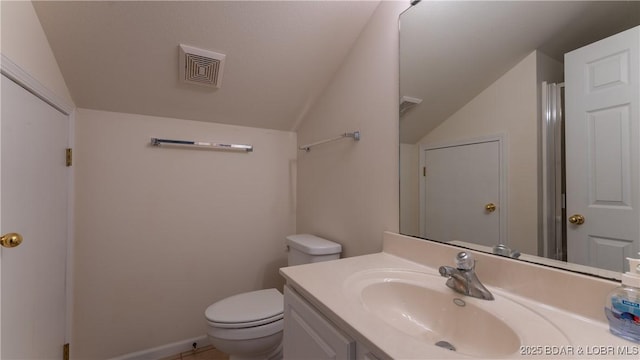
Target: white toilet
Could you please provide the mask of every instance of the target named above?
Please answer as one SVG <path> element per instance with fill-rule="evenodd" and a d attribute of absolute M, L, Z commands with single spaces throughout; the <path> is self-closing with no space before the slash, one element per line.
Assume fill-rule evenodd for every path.
<path fill-rule="evenodd" d="M 283 315 L 284 307 L 282 294 L 276 289 L 265 289 L 240 294 L 229 297 L 212 304 L 206 309 L 205 314 L 208 325 L 208 336 L 212 344 L 218 349 L 230 355 L 230 360 L 247 359 L 282 359 L 281 349 L 283 330 Z M 287 236 L 288 256 L 288 266 L 339 259 L 341 251 L 341 245 L 331 241 L 307 234 L 300 234 Z"/>

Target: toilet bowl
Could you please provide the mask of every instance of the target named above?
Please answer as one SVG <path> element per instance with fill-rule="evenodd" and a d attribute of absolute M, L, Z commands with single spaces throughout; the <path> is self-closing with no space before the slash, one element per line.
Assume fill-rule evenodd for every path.
<path fill-rule="evenodd" d="M 210 305 L 205 312 L 208 325 L 208 335 L 211 342 L 217 349 L 231 355 L 233 359 L 278 359 L 279 348 L 282 341 L 283 325 L 283 296 L 277 289 L 265 289 L 232 296 Z"/>
<path fill-rule="evenodd" d="M 212 345 L 223 352 L 230 355 L 230 360 L 251 359 L 266 359 L 271 360 L 282 359 L 282 342 L 284 322 L 284 310 L 283 295 L 276 289 L 265 289 L 235 295 L 221 300 L 209 306 L 205 312 L 208 328 L 207 333 Z M 293 265 L 338 259 L 341 251 L 341 245 L 312 235 L 304 234 L 287 236 L 287 243 L 289 251 L 288 260 L 289 265 Z"/>

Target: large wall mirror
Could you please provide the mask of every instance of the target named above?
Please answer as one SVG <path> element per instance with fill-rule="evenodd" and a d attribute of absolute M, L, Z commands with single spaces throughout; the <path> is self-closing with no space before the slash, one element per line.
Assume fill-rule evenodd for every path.
<path fill-rule="evenodd" d="M 636 257 L 640 248 L 640 2 L 634 1 L 421 1 L 405 11 L 400 18 L 400 228 L 402 234 L 459 245 L 497 254 L 611 278 L 619 278 L 619 272 L 626 271 L 624 257 Z"/>

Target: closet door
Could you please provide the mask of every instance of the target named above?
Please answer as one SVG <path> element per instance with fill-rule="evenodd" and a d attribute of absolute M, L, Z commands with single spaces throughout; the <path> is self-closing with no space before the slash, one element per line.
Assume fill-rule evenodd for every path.
<path fill-rule="evenodd" d="M 423 237 L 441 241 L 462 241 L 491 247 L 505 240 L 500 238 L 500 214 L 503 210 L 500 195 L 500 143 L 496 140 L 425 149 L 423 157 L 424 195 L 424 212 L 423 216 L 424 230 Z"/>
<path fill-rule="evenodd" d="M 68 117 L 5 77 L 1 75 L 2 108 L 1 119 L 1 225 L 3 234 L 13 232 L 22 234 L 23 241 L 20 245 L 10 248 L 3 247 L 1 251 L 1 302 L 2 330 L 0 359 L 49 359 L 62 358 L 65 340 L 66 300 L 67 213 L 68 209 L 67 196 L 69 170 L 65 163 L 65 150 L 68 145 Z"/>

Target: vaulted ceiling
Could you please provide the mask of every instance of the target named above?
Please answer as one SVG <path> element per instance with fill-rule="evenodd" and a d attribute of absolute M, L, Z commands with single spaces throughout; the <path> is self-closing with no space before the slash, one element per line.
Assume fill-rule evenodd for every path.
<path fill-rule="evenodd" d="M 74 101 L 77 107 L 284 130 L 294 130 L 336 71 L 378 5 L 379 1 L 89 1 L 35 1 L 34 6 Z M 226 54 L 222 87 L 218 89 L 182 83 L 178 72 L 179 43 Z"/>
<path fill-rule="evenodd" d="M 380 1 L 319 1 L 34 1 L 35 8 L 74 101 L 78 107 L 283 130 L 295 130 L 345 58 Z M 401 118 L 401 142 L 414 143 L 536 48 L 558 58 L 566 51 L 588 43 L 590 37 L 610 35 L 640 19 L 640 1 L 423 1 L 403 15 L 402 29 L 419 26 L 421 35 L 402 39 L 401 75 L 402 94 L 426 100 Z M 226 54 L 222 86 L 219 90 L 180 82 L 178 67 L 179 43 Z M 411 42 L 419 44 L 419 61 L 410 66 L 404 59 L 405 46 Z M 411 11 L 424 13 L 411 25 L 407 16 Z M 407 66 L 419 67 L 407 71 Z"/>
<path fill-rule="evenodd" d="M 422 99 L 422 103 L 409 110 L 400 120 L 400 141 L 404 143 L 415 143 L 458 110 L 529 54 L 536 49 L 562 62 L 565 53 L 640 24 L 640 1 L 423 1 L 401 15 L 401 77 L 401 95 Z"/>

